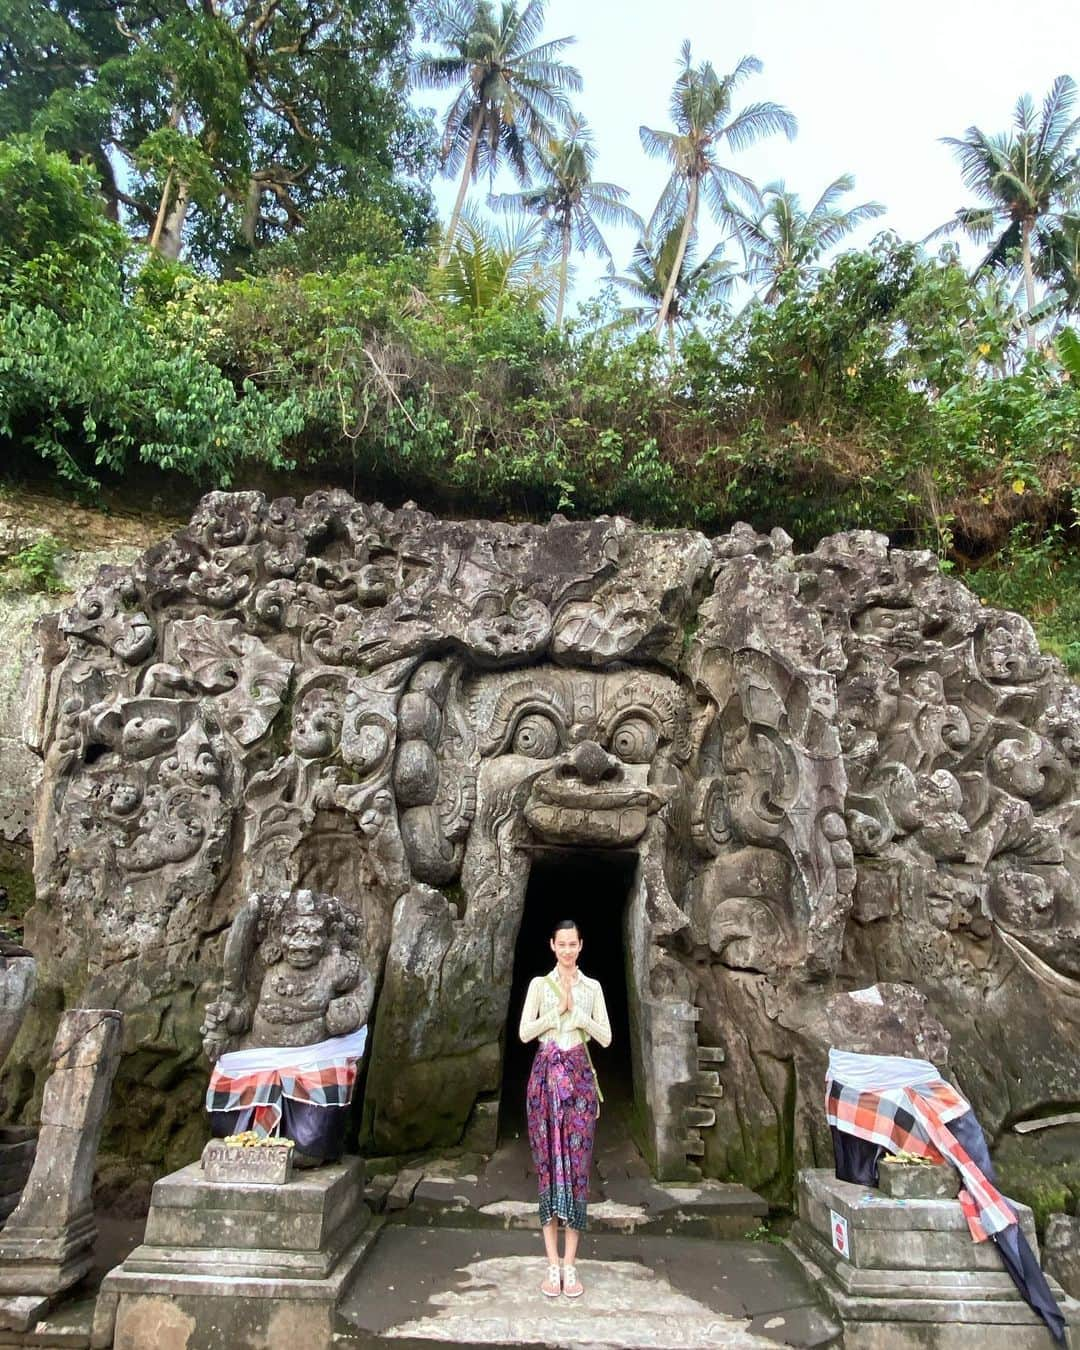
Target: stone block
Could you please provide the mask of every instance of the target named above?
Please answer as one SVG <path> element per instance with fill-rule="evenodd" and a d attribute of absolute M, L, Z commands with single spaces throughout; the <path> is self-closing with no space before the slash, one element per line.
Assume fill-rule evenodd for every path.
<path fill-rule="evenodd" d="M 216 1183 L 208 1180 L 197 1163 L 155 1183 L 144 1243 L 106 1277 L 99 1295 L 91 1344 L 99 1349 L 140 1350 L 149 1343 L 191 1350 L 207 1346 L 210 1327 L 213 1345 L 328 1348 L 333 1342 L 335 1307 L 348 1288 L 376 1232 L 363 1198 L 364 1168 L 359 1159 L 345 1159 L 339 1163 L 296 1173 L 283 1185 L 242 1182 Z"/>
<path fill-rule="evenodd" d="M 244 1147 L 215 1140 L 207 1143 L 201 1156 L 200 1164 L 207 1180 L 216 1183 L 238 1182 L 250 1184 L 283 1185 L 291 1178 L 295 1148 L 289 1144 Z"/>
<path fill-rule="evenodd" d="M 37 1323 L 40 1318 L 49 1308 L 50 1299 L 33 1295 L 22 1295 L 5 1298 L 0 1298 L 0 1331 L 26 1332 Z"/>
<path fill-rule="evenodd" d="M 1047 1226 L 1045 1238 L 1045 1269 L 1055 1277 L 1072 1297 L 1080 1299 L 1080 1216 L 1072 1217 L 1060 1213 L 1051 1215 Z"/>
<path fill-rule="evenodd" d="M 1042 1350 L 1049 1342 L 1047 1329 L 1036 1313 L 1021 1299 L 992 1243 L 971 1240 L 959 1202 L 952 1199 L 897 1198 L 837 1180 L 830 1170 L 819 1169 L 798 1174 L 799 1218 L 791 1233 L 788 1245 L 843 1322 L 845 1350 L 1020 1350 Z M 1050 1281 L 1070 1325 L 1080 1325 L 1080 1306 Z M 1016 1206 L 1019 1219 L 1037 1255 L 1033 1219 L 1028 1207 Z M 839 1219 L 844 1250 L 837 1250 L 834 1234 Z"/>
<path fill-rule="evenodd" d="M 416 1188 L 423 1176 L 423 1172 L 421 1168 L 402 1169 L 388 1194 L 386 1201 L 386 1208 L 388 1212 L 405 1209 L 411 1202 Z"/>
<path fill-rule="evenodd" d="M 354 1235 L 366 1225 L 368 1212 L 363 1200 L 364 1165 L 356 1158 L 295 1174 L 287 1184 L 271 1187 L 258 1183 L 214 1183 L 206 1178 L 199 1164 L 192 1164 L 155 1183 L 143 1244 L 128 1257 L 128 1269 L 153 1270 L 172 1269 L 175 1265 L 212 1271 L 230 1268 L 266 1276 L 324 1278 Z"/>
<path fill-rule="evenodd" d="M 960 1177 L 950 1164 L 917 1164 L 885 1159 L 879 1165 L 878 1173 L 879 1189 L 883 1195 L 893 1199 L 955 1199 L 960 1189 Z"/>

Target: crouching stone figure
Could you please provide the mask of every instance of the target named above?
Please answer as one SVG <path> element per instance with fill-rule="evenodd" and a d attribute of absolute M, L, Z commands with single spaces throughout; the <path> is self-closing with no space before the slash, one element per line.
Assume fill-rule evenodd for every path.
<path fill-rule="evenodd" d="M 203 1026 L 204 1048 L 214 1067 L 207 1097 L 213 1132 L 220 1137 L 253 1129 L 259 1135 L 284 1135 L 297 1143 L 298 1161 L 330 1161 L 342 1155 L 348 1109 L 365 1043 L 374 985 L 360 954 L 360 920 L 332 896 L 305 890 L 294 892 L 252 894 L 233 922 L 225 947 L 223 987 L 218 998 L 207 1007 Z"/>

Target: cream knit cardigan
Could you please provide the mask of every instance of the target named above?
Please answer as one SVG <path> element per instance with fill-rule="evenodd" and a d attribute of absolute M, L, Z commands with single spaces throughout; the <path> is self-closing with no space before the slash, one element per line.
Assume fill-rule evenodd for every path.
<path fill-rule="evenodd" d="M 579 970 L 572 986 L 573 1009 L 560 1015 L 557 1011 L 559 1000 L 551 981 L 558 987 L 558 967 L 548 976 L 534 977 L 529 984 L 519 1026 L 519 1037 L 524 1043 L 538 1037 L 542 1043 L 554 1041 L 560 1050 L 568 1050 L 582 1043 L 581 1032 L 605 1048 L 611 1044 L 612 1034 L 600 982 L 586 976 Z"/>

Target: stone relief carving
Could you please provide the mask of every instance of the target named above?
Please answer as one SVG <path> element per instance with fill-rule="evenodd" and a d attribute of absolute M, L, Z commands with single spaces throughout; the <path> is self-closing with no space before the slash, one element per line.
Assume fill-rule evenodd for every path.
<path fill-rule="evenodd" d="M 867 531 L 837 535 L 799 556 L 781 530 L 765 536 L 742 524 L 712 542 L 690 531 L 648 532 L 619 519 L 520 525 L 436 520 L 410 504 L 394 512 L 333 490 L 269 503 L 259 493 L 209 494 L 185 528 L 127 568 L 108 568 L 72 609 L 42 628 L 31 741 L 45 763 L 34 837 L 39 900 L 27 923 L 44 986 L 91 984 L 96 1002 L 153 1015 L 128 1021 L 133 1047 L 162 1058 L 180 1078 L 196 1060 L 203 1009 L 213 1043 L 253 1034 L 258 995 L 216 992 L 225 947 L 258 972 L 266 936 L 244 897 L 310 891 L 336 898 L 339 926 L 379 987 L 363 1128 L 384 1152 L 483 1137 L 497 1104 L 514 948 L 534 851 L 621 853 L 636 862 L 629 906 L 644 1046 L 651 1017 L 708 1047 L 728 1046 L 725 1099 L 697 1154 L 706 1170 L 759 1183 L 779 1153 L 750 1156 L 732 1141 L 776 1125 L 790 1098 L 801 1123 L 819 1083 L 824 1001 L 836 989 L 887 978 L 937 990 L 970 1094 L 987 1124 L 1080 1095 L 1080 1067 L 1069 1045 L 1080 1018 L 1080 696 L 1020 617 L 985 607 L 926 553 L 897 550 Z M 339 991 L 319 976 L 316 1001 L 326 1028 Z M 1037 1037 L 1044 1070 L 1012 1042 Z"/>
<path fill-rule="evenodd" d="M 205 1054 L 212 1062 L 228 1051 L 253 1047 L 295 1047 L 313 1045 L 332 1037 L 344 1035 L 367 1023 L 373 999 L 374 981 L 362 960 L 358 917 L 331 896 L 304 890 L 296 892 L 256 893 L 247 900 L 232 924 L 224 955 L 224 977 L 220 995 L 207 1006 L 203 1028 Z"/>

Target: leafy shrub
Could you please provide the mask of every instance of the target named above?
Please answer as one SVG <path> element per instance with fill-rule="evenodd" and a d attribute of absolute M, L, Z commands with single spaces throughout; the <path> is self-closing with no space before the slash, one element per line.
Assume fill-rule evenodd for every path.
<path fill-rule="evenodd" d="M 335 273 L 341 271 L 351 258 L 359 256 L 372 263 L 386 263 L 406 249 L 400 222 L 368 202 L 353 200 L 328 200 L 317 205 L 310 211 L 301 227 L 283 239 L 259 250 L 254 259 L 254 270 L 262 274 L 278 271 Z"/>
<path fill-rule="evenodd" d="M 1038 531 L 1028 524 L 1014 526 L 1007 544 L 993 564 L 970 572 L 963 579 L 989 603 L 998 607 L 1020 611 L 1030 616 L 1037 630 L 1042 645 L 1060 657 L 1072 673 L 1080 673 L 1080 558 L 1076 554 L 1075 526 L 1071 532 L 1058 522 Z"/>
<path fill-rule="evenodd" d="M 61 551 L 58 542 L 49 535 L 43 535 L 11 557 L 3 570 L 2 579 L 5 588 L 11 587 L 30 592 L 61 593 L 67 589 L 57 569 L 57 562 Z"/>
<path fill-rule="evenodd" d="M 10 445 L 9 465 L 43 459 L 62 477 L 81 487 L 97 487 L 102 469 L 121 476 L 137 460 L 188 475 L 205 485 L 228 484 L 239 463 L 259 461 L 278 467 L 287 466 L 282 443 L 300 424 L 293 400 L 269 398 L 246 381 L 238 388 L 190 344 L 165 342 L 148 330 L 117 287 L 98 275 L 80 276 L 82 303 L 70 322 L 51 308 L 17 302 L 0 311 L 0 436 Z"/>
<path fill-rule="evenodd" d="M 122 231 L 105 218 L 98 182 L 90 171 L 72 164 L 64 155 L 47 150 L 38 139 L 20 136 L 0 142 L 0 300 L 46 305 L 71 318 L 77 309 L 85 280 L 105 268 L 118 278 L 127 243 Z"/>

